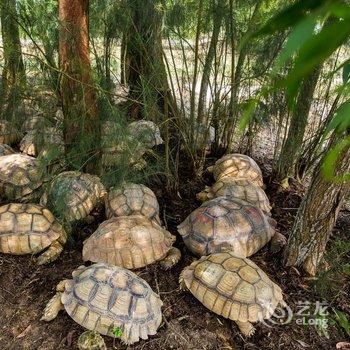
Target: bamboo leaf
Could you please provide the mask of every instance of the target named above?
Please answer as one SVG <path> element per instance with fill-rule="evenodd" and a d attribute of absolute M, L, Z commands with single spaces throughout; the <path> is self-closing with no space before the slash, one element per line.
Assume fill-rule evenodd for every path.
<path fill-rule="evenodd" d="M 252 118 L 254 111 L 259 101 L 256 99 L 251 99 L 248 101 L 241 119 L 240 118 L 239 125 L 239 130 L 243 133 Z"/>
<path fill-rule="evenodd" d="M 338 108 L 333 117 L 326 128 L 322 139 L 321 142 L 325 141 L 324 140 L 331 131 L 336 129 L 338 133 L 341 133 L 350 128 L 350 100 L 348 100 L 345 102 Z"/>

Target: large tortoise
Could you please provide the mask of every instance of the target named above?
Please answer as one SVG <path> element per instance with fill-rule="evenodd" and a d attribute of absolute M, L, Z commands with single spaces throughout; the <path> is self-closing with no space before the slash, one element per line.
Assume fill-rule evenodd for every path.
<path fill-rule="evenodd" d="M 240 154 L 228 154 L 216 161 L 215 165 L 208 168 L 208 171 L 213 173 L 213 175 L 216 181 L 220 180 L 225 177 L 238 178 L 244 178 L 250 180 L 260 187 L 263 187 L 263 182 L 262 173 L 258 165 L 253 159 L 248 156 Z"/>
<path fill-rule="evenodd" d="M 188 249 L 198 256 L 219 252 L 225 249 L 229 249 L 238 254 L 245 257 L 249 257 L 260 249 L 272 239 L 272 250 L 276 251 L 286 242 L 285 237 L 275 230 L 275 221 L 268 216 L 261 210 L 253 205 L 241 199 L 235 198 L 219 197 L 208 201 L 194 211 L 178 226 L 178 230 L 184 241 Z"/>
<path fill-rule="evenodd" d="M 109 192 L 105 199 L 106 217 L 110 218 L 114 216 L 125 216 L 137 214 L 140 214 L 152 220 L 156 220 L 160 224 L 159 213 L 159 205 L 156 197 L 153 191 L 149 188 L 142 184 L 127 183 L 117 188 L 112 188 Z"/>
<path fill-rule="evenodd" d="M 262 210 L 266 213 L 269 214 L 271 210 L 269 200 L 264 190 L 260 187 L 256 185 L 251 181 L 247 179 L 241 178 L 237 178 L 225 177 L 216 182 L 212 187 L 206 187 L 205 190 L 197 194 L 197 198 L 203 202 L 207 200 L 223 196 L 224 197 L 232 197 L 242 199 L 254 205 Z"/>
<path fill-rule="evenodd" d="M 104 262 L 129 269 L 137 269 L 159 261 L 162 267 L 166 269 L 170 268 L 178 262 L 181 256 L 180 250 L 172 246 L 176 239 L 171 233 L 164 229 L 154 221 L 152 221 L 141 215 L 114 217 L 102 223 L 92 235 L 84 242 L 83 251 L 83 261 Z"/>
<path fill-rule="evenodd" d="M 11 154 L 0 157 L 0 193 L 9 199 L 22 200 L 42 185 L 44 170 L 45 172 L 45 167 L 40 164 L 35 158 L 21 154 Z"/>
<path fill-rule="evenodd" d="M 33 204 L 25 204 L 11 203 L 0 207 L 0 252 L 3 253 L 19 255 L 32 254 L 36 254 L 45 250 L 37 259 L 37 263 L 41 265 L 55 260 L 63 250 L 63 246 L 66 241 L 66 233 L 62 227 L 49 210 L 39 205 Z"/>
<path fill-rule="evenodd" d="M 56 215 L 67 223 L 72 223 L 86 218 L 98 205 L 103 203 L 104 198 L 106 191 L 101 181 L 97 176 L 79 172 L 77 171 L 66 171 L 55 177 L 44 194 L 41 199 L 41 203 L 53 211 Z"/>
<path fill-rule="evenodd" d="M 270 318 L 273 314 L 278 305 L 285 306 L 283 299 L 281 288 L 272 281 L 269 278 L 260 268 L 249 259 L 240 257 L 230 251 L 205 256 L 194 262 L 183 270 L 180 276 L 180 287 L 185 290 L 189 290 L 204 306 L 215 313 L 231 320 L 235 322 L 243 334 L 248 337 L 254 333 L 255 329 L 252 323 L 259 322 Z"/>
<path fill-rule="evenodd" d="M 159 297 L 144 280 L 130 271 L 120 267 L 110 266 L 103 263 L 98 263 L 88 267 L 82 266 L 72 273 L 73 279 L 60 282 L 57 287 L 57 293 L 49 302 L 45 308 L 42 320 L 47 321 L 53 320 L 61 309 L 65 309 L 71 318 L 83 327 L 111 337 L 118 337 L 127 344 L 132 344 L 142 339 L 148 339 L 148 335 L 155 335 L 162 320 L 161 306 L 162 302 Z"/>

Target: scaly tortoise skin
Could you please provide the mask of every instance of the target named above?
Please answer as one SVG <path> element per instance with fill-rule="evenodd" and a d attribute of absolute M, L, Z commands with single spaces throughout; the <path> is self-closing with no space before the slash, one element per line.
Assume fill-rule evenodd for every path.
<path fill-rule="evenodd" d="M 249 337 L 254 333 L 255 329 L 252 324 L 253 323 L 269 319 L 278 305 L 285 306 L 283 299 L 281 288 L 276 284 L 255 264 L 249 259 L 240 257 L 229 251 L 205 256 L 194 262 L 183 270 L 180 276 L 180 287 L 185 290 L 189 290 L 205 307 L 217 314 L 234 321 L 244 335 Z"/>
<path fill-rule="evenodd" d="M 50 211 L 40 205 L 32 204 L 25 204 L 11 203 L 0 207 L 0 253 L 19 255 L 32 254 L 36 254 L 48 248 L 45 252 L 41 254 L 37 260 L 39 265 L 51 262 L 56 259 L 63 250 L 63 246 L 66 241 L 66 233 Z"/>
<path fill-rule="evenodd" d="M 114 217 L 102 223 L 92 235 L 84 242 L 83 249 L 83 261 L 103 262 L 129 269 L 138 269 L 160 260 L 161 266 L 166 269 L 170 268 L 178 262 L 181 256 L 180 251 L 172 246 L 176 239 L 172 234 L 163 228 L 154 221 L 148 219 L 141 215 Z"/>
<path fill-rule="evenodd" d="M 237 178 L 242 178 L 250 180 L 258 186 L 263 187 L 263 182 L 262 173 L 259 167 L 253 159 L 248 156 L 240 154 L 228 154 L 217 160 L 214 166 L 208 168 L 208 171 L 213 173 L 214 179 L 217 181 L 222 179 L 226 177 Z"/>
<path fill-rule="evenodd" d="M 14 154 L 15 152 L 10 146 L 6 144 L 1 144 L 0 142 L 0 156 L 11 155 L 9 154 Z"/>
<path fill-rule="evenodd" d="M 35 158 L 21 154 L 11 154 L 11 155 L 0 156 L 0 191 L 7 199 L 21 200 L 23 199 L 37 189 L 42 185 L 42 180 L 45 169 L 39 163 Z"/>
<path fill-rule="evenodd" d="M 20 133 L 18 131 L 12 124 L 12 123 L 6 120 L 0 120 L 0 143 L 8 144 L 12 144 L 18 141 Z"/>
<path fill-rule="evenodd" d="M 256 185 L 251 181 L 247 179 L 239 178 L 224 177 L 216 182 L 212 187 L 206 187 L 205 190 L 197 194 L 197 198 L 203 202 L 211 199 L 223 196 L 224 197 L 231 197 L 238 198 L 244 200 L 253 205 L 257 207 L 266 213 L 269 214 L 271 210 L 269 200 L 264 190 L 260 187 Z"/>
<path fill-rule="evenodd" d="M 77 171 L 66 171 L 55 177 L 41 199 L 41 204 L 48 206 L 58 217 L 69 223 L 75 222 L 86 218 L 92 211 L 95 207 L 103 202 L 106 191 L 101 181 L 97 176 L 79 172 Z"/>
<path fill-rule="evenodd" d="M 152 190 L 144 185 L 129 183 L 130 184 L 125 184 L 120 187 L 111 189 L 105 199 L 106 217 L 110 218 L 114 216 L 127 216 L 136 214 L 140 214 L 152 220 L 156 220 L 160 225 L 159 212 L 159 205 L 156 196 Z"/>
<path fill-rule="evenodd" d="M 208 201 L 195 210 L 178 226 L 178 230 L 184 241 L 188 249 L 197 256 L 201 256 L 219 252 L 228 249 L 241 256 L 248 257 L 252 255 L 260 249 L 272 239 L 272 249 L 276 251 L 281 245 L 285 244 L 285 237 L 283 236 L 274 229 L 275 222 L 258 208 L 247 202 L 237 198 L 220 197 Z"/>
<path fill-rule="evenodd" d="M 144 280 L 130 271 L 120 267 L 110 266 L 103 263 L 98 263 L 88 267 L 82 266 L 72 273 L 73 279 L 60 282 L 57 287 L 57 293 L 46 306 L 42 320 L 51 321 L 56 317 L 60 309 L 64 308 L 71 318 L 83 327 L 111 337 L 117 337 L 114 331 L 118 329 L 122 334 L 120 339 L 127 344 L 132 344 L 142 339 L 148 339 L 148 335 L 155 335 L 162 320 L 161 306 L 162 302 L 159 297 Z"/>

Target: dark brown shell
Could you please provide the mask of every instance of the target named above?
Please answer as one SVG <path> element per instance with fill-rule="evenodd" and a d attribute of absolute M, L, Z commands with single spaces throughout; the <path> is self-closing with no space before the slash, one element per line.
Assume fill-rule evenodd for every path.
<path fill-rule="evenodd" d="M 259 209 L 245 201 L 235 198 L 220 197 L 208 201 L 194 211 L 178 226 L 178 230 L 182 237 L 188 249 L 198 256 L 206 255 L 222 251 L 228 249 L 239 255 L 247 257 L 252 255 L 260 249 L 270 240 L 274 233 L 274 230 L 270 223 L 270 218 Z"/>

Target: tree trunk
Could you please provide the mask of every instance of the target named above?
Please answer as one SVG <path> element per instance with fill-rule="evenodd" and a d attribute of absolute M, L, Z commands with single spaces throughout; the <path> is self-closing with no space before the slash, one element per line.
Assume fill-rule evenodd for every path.
<path fill-rule="evenodd" d="M 286 247 L 284 253 L 284 263 L 288 266 L 295 266 L 300 267 L 310 275 L 315 275 L 318 266 L 324 254 L 326 246 L 338 216 L 341 205 L 344 198 L 350 190 L 350 182 L 344 182 L 340 184 L 329 182 L 324 179 L 322 172 L 322 168 L 323 158 L 315 169 L 311 183 L 298 211 L 296 219 Z M 342 153 L 337 163 L 336 175 L 343 174 L 350 171 L 350 149 Z M 339 140 L 333 136 L 333 140 L 329 143 L 328 150 L 335 146 Z"/>
<path fill-rule="evenodd" d="M 166 68 L 163 60 L 162 37 L 162 31 L 164 12 L 164 0 L 128 0 L 128 6 L 130 13 L 128 33 L 125 38 L 125 68 L 127 82 L 130 89 L 129 96 L 132 101 L 131 108 L 132 116 L 137 119 L 145 117 L 156 122 L 159 118 L 159 116 L 164 114 L 164 96 L 168 93 L 169 89 L 167 79 Z"/>
<path fill-rule="evenodd" d="M 89 0 L 59 0 L 59 6 L 60 32 L 59 43 L 60 67 L 62 72 L 61 85 L 61 91 L 62 105 L 65 117 L 64 122 L 64 134 L 67 158 L 74 167 L 87 167 L 92 172 L 92 165 L 96 165 L 96 155 L 98 154 L 99 146 L 100 127 L 96 99 L 96 93 L 93 85 L 89 52 L 88 16 Z"/>
<path fill-rule="evenodd" d="M 308 118 L 314 93 L 322 68 L 322 66 L 319 66 L 307 77 L 303 80 L 297 100 L 295 108 L 292 114 L 291 120 L 286 141 L 283 144 L 277 165 L 277 179 L 280 181 L 286 178 L 295 176 L 295 165 L 301 153 L 301 149 L 307 124 L 308 124 Z"/>
<path fill-rule="evenodd" d="M 0 103 L 2 107 L 2 117 L 8 118 L 11 117 L 14 107 L 18 106 L 18 101 L 25 85 L 25 70 L 22 55 L 19 31 L 17 19 L 16 0 L 0 0 L 1 24 L 1 31 L 3 44 L 4 64 L 2 75 Z"/>

